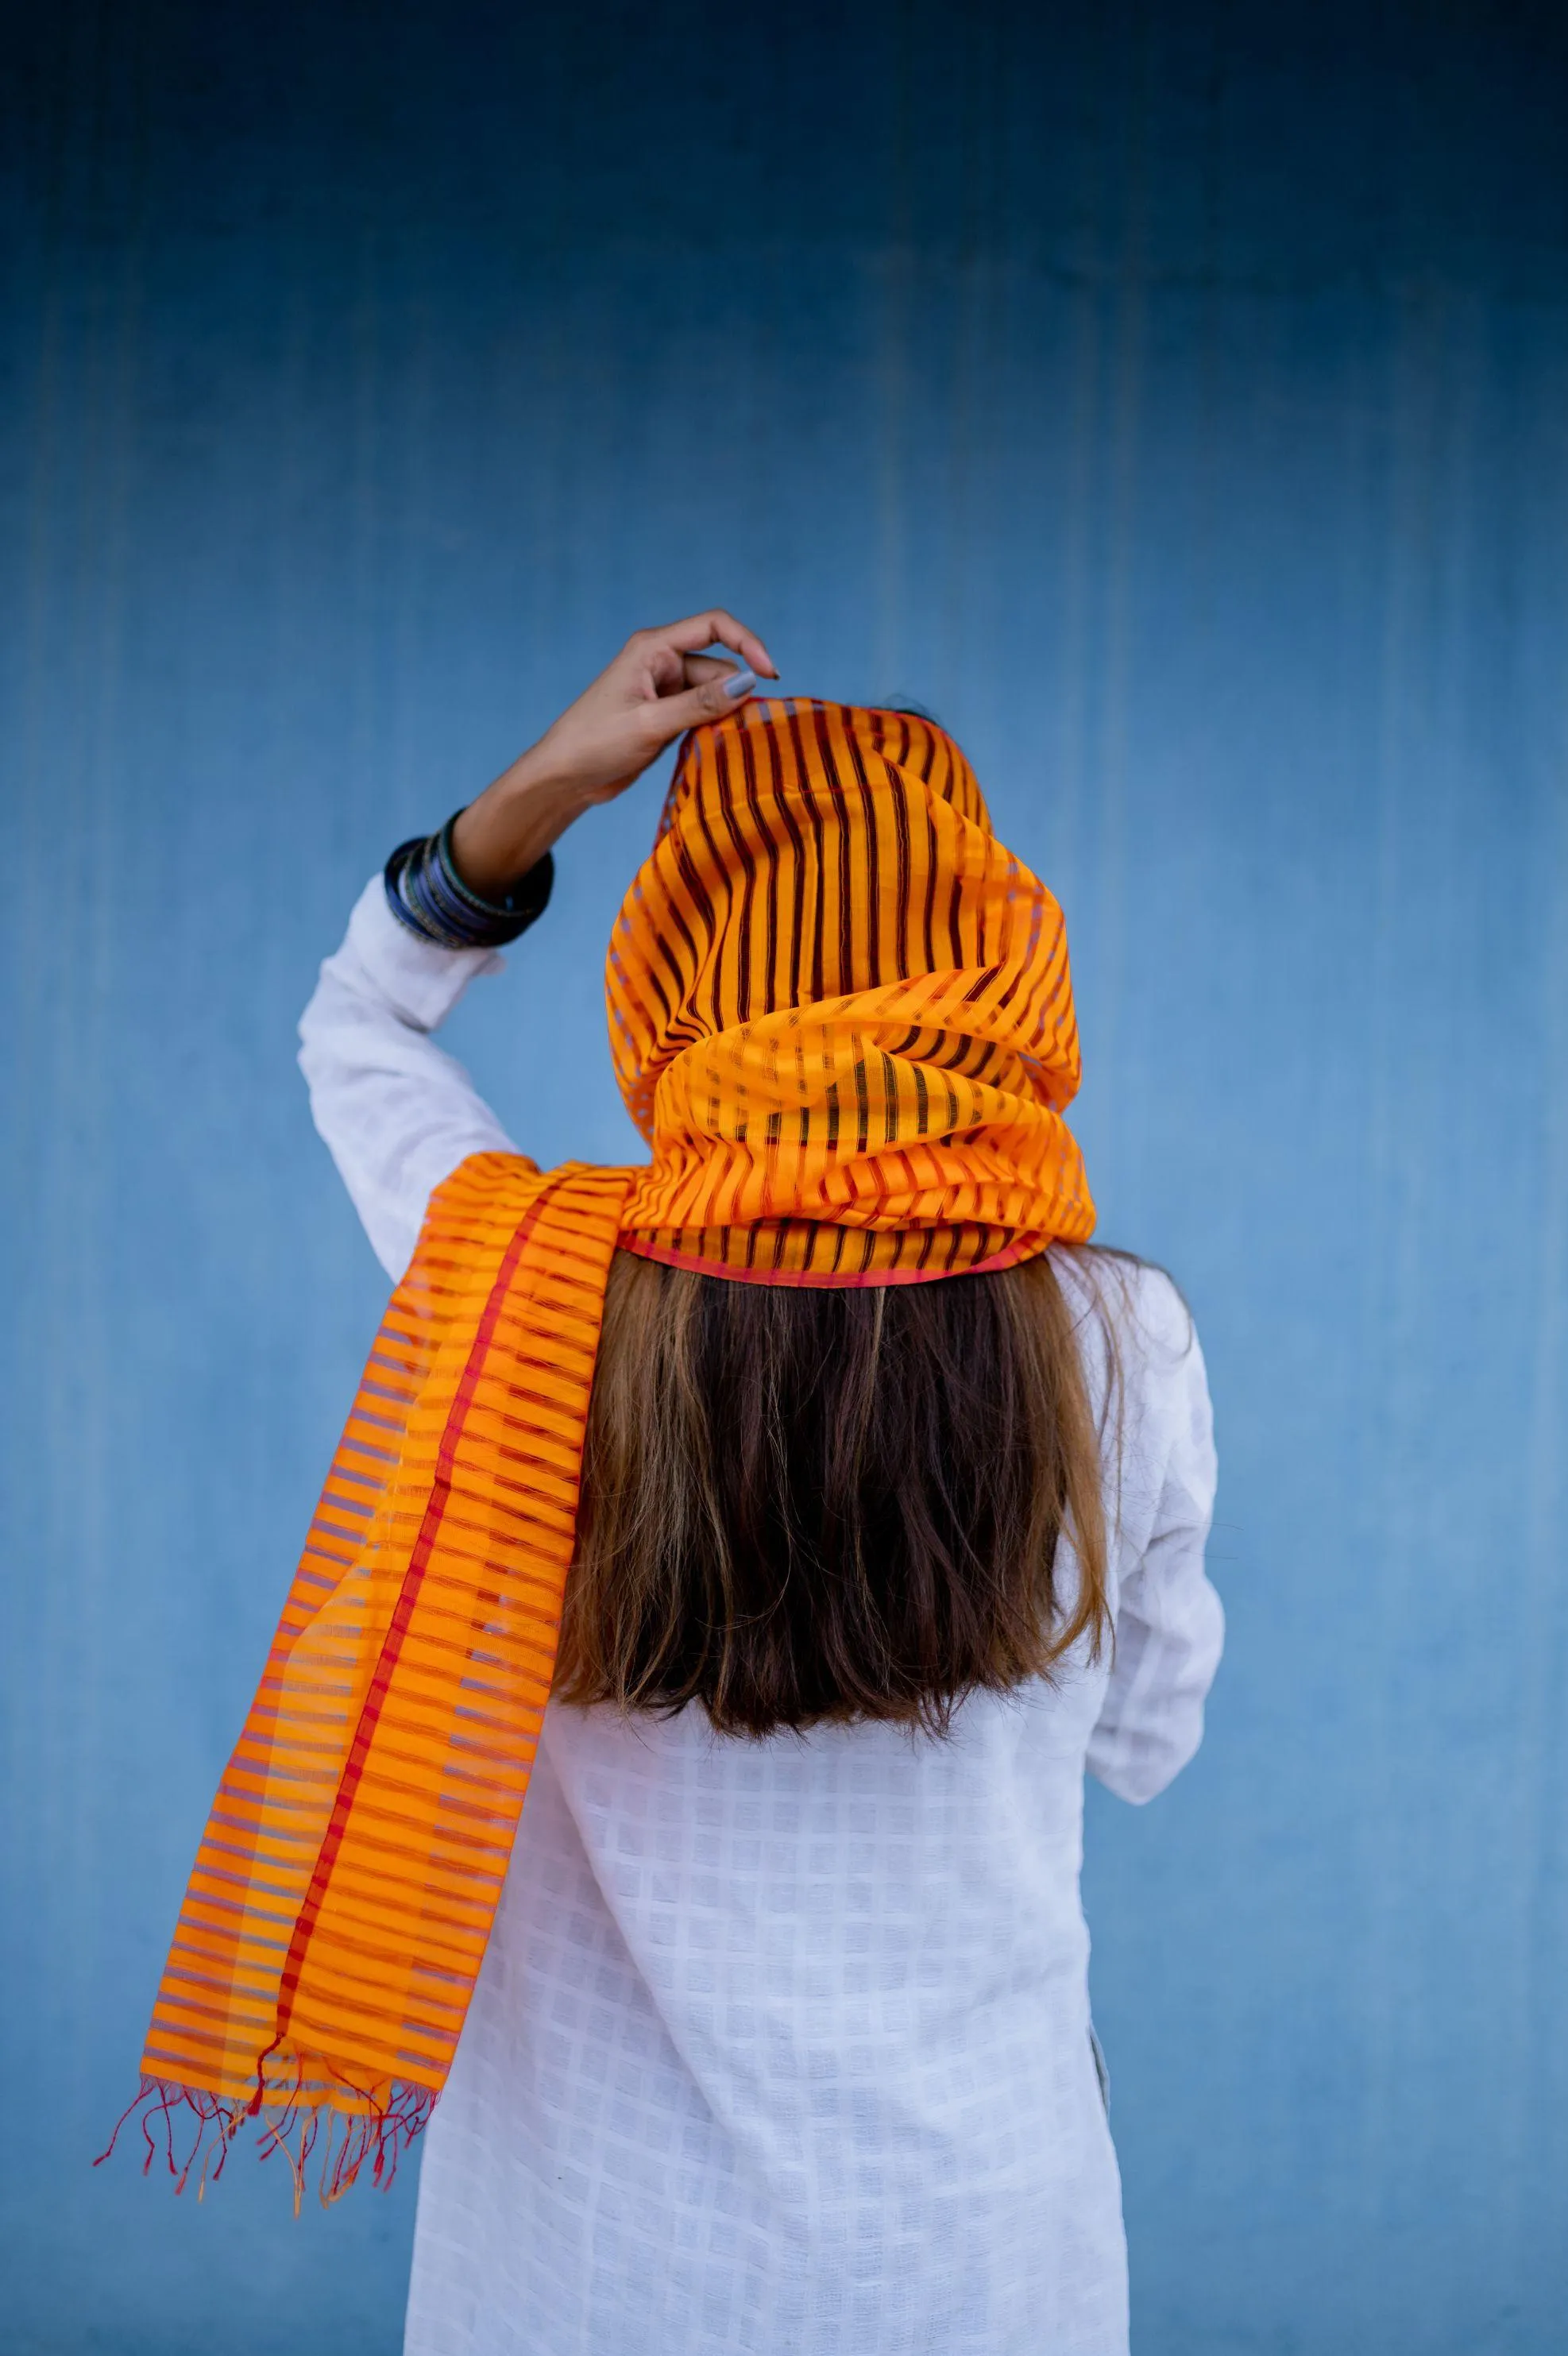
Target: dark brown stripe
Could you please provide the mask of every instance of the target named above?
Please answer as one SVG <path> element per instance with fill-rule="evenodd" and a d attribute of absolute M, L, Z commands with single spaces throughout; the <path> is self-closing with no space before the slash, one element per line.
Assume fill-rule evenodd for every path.
<path fill-rule="evenodd" d="M 764 889 L 764 954 L 765 989 L 771 1008 L 777 988 L 777 955 L 779 923 L 779 847 L 762 812 L 756 769 L 755 730 L 744 727 L 741 738 L 742 774 L 746 806 L 762 842 L 767 873 Z M 750 998 L 750 902 L 747 896 L 746 953 L 743 958 L 739 1019 L 748 1019 Z M 753 865 L 748 868 L 748 877 L 755 873 Z"/>
<path fill-rule="evenodd" d="M 897 892 L 895 951 L 897 975 L 901 979 L 908 975 L 908 926 L 912 855 L 908 801 L 901 776 L 894 778 L 892 792 L 895 825 L 897 864 L 896 887 Z"/>
<path fill-rule="evenodd" d="M 644 974 L 658 1001 L 661 1021 L 667 1028 L 673 1017 L 674 1006 L 652 961 L 639 955 L 638 961 L 638 979 L 634 979 L 618 953 L 618 945 L 624 931 L 629 937 L 629 929 L 622 919 L 611 939 L 609 961 L 618 975 L 622 999 L 635 1006 L 639 997 L 638 980 Z"/>
<path fill-rule="evenodd" d="M 898 1127 L 898 1105 L 897 1075 L 894 1063 L 885 1051 L 878 1051 L 883 1072 L 886 1095 L 884 1119 L 885 1142 L 891 1144 L 897 1138 Z"/>
<path fill-rule="evenodd" d="M 834 993 L 851 991 L 856 970 L 854 951 L 854 894 L 847 799 L 830 738 L 824 710 L 821 705 L 813 708 L 813 721 L 825 783 L 834 809 L 836 845 L 838 855 L 838 967 L 833 984 Z"/>
<path fill-rule="evenodd" d="M 927 834 L 928 866 L 923 907 L 923 939 L 926 972 L 934 974 L 938 969 L 934 943 L 934 916 L 939 862 L 939 845 L 934 819 L 928 804 L 924 812 Z"/>
<path fill-rule="evenodd" d="M 815 854 L 816 904 L 812 931 L 810 998 L 816 1002 L 827 994 L 824 984 L 822 939 L 825 908 L 823 834 L 822 818 L 809 776 L 798 712 L 791 709 L 789 726 L 796 764 L 796 781 L 805 807 Z"/>
<path fill-rule="evenodd" d="M 683 1002 L 694 987 L 703 959 L 694 934 L 688 926 L 669 879 L 661 876 L 663 904 L 689 954 L 690 972 L 684 970 L 664 929 L 648 912 L 649 935 L 668 964 L 675 988 L 677 1003 Z M 677 875 L 684 855 L 677 839 L 673 851 Z M 689 1025 L 683 1025 L 679 1034 L 688 1041 L 701 1034 Z M 673 1027 L 675 1019 L 673 1008 L 669 1020 Z"/>
<path fill-rule="evenodd" d="M 949 894 L 948 921 L 951 968 L 961 970 L 967 962 L 961 935 L 962 884 L 955 872 L 951 878 Z"/>
<path fill-rule="evenodd" d="M 787 798 L 784 782 L 780 734 L 776 725 L 762 731 L 768 762 L 771 794 L 790 843 L 790 917 L 787 992 L 777 1002 L 791 1008 L 800 1003 L 800 969 L 804 912 L 805 864 L 804 839 Z M 778 989 L 777 973 L 770 969 L 769 988 Z"/>
<path fill-rule="evenodd" d="M 882 980 L 880 943 L 881 884 L 879 867 L 879 844 L 875 799 L 854 730 L 846 728 L 845 734 L 861 803 L 865 841 L 867 878 L 867 941 L 869 971 L 866 986 L 878 987 Z M 908 882 L 900 872 L 898 905 L 901 912 Z M 845 849 L 846 869 L 849 846 L 846 830 Z M 897 968 L 902 972 L 902 956 Z"/>
<path fill-rule="evenodd" d="M 726 989 L 725 957 L 733 957 L 736 926 L 733 921 L 734 899 L 733 890 L 727 896 L 722 921 L 714 907 L 707 951 L 711 972 L 709 996 L 711 1026 L 715 1034 L 728 1029 L 735 1018 L 733 993 Z M 710 824 L 707 795 L 698 795 L 694 803 L 697 822 L 716 878 L 729 879 L 734 869 L 725 859 Z M 727 745 L 721 735 L 717 749 L 721 797 L 727 791 Z M 748 914 L 743 882 L 741 925 L 749 932 Z"/>

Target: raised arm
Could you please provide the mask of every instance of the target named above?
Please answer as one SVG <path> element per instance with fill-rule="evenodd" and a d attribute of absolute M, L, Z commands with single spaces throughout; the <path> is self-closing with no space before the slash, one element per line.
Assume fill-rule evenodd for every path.
<path fill-rule="evenodd" d="M 395 1281 L 412 1258 L 430 1194 L 450 1172 L 475 1151 L 517 1151 L 459 1065 L 428 1036 L 451 1011 L 476 973 L 500 969 L 502 958 L 486 950 L 452 950 L 418 938 L 392 915 L 380 873 L 367 885 L 353 911 L 345 941 L 322 966 L 317 986 L 301 1019 L 299 1062 L 309 1089 L 312 1114 L 381 1264 Z"/>
<path fill-rule="evenodd" d="M 499 970 L 503 961 L 491 948 L 455 947 L 423 925 L 417 898 L 393 903 L 378 874 L 357 902 L 344 943 L 327 962 L 300 1024 L 300 1062 L 310 1090 L 312 1111 L 382 1265 L 395 1280 L 407 1269 L 434 1188 L 472 1152 L 516 1150 L 462 1069 L 430 1038 L 477 973 Z M 460 882 L 503 921 L 493 937 L 507 937 L 507 905 L 567 827 L 588 809 L 623 792 L 678 734 L 753 692 L 757 676 L 777 676 L 765 646 L 730 614 L 718 609 L 636 635 L 581 697 L 453 822 L 449 849 Z M 749 669 L 702 651 L 714 647 L 736 649 Z"/>

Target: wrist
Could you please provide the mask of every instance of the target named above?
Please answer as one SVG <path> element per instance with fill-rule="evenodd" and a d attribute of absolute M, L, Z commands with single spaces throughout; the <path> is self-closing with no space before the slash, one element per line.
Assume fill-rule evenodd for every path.
<path fill-rule="evenodd" d="M 460 874 L 451 849 L 456 817 L 432 836 L 401 844 L 388 861 L 384 876 L 385 894 L 392 911 L 411 931 L 446 948 L 494 948 L 510 943 L 532 926 L 548 905 L 553 883 L 553 859 L 547 849 L 499 898 L 482 897 Z"/>
<path fill-rule="evenodd" d="M 523 755 L 455 819 L 450 840 L 451 855 L 462 882 L 486 900 L 503 901 L 516 884 L 533 868 L 591 801 L 571 779 L 554 771 L 539 745 Z"/>

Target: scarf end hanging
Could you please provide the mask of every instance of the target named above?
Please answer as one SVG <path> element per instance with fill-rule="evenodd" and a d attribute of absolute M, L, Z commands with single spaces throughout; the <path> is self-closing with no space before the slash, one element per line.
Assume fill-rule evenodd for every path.
<path fill-rule="evenodd" d="M 318 2199 L 328 2208 L 353 2186 L 368 2167 L 371 2181 L 383 2190 L 391 2188 L 402 2156 L 428 2122 L 437 2096 L 431 2089 L 404 2081 L 394 2083 L 385 2103 L 373 2108 L 340 2109 L 302 2102 L 297 2091 L 270 2083 L 247 2104 L 171 2080 L 145 2076 L 93 2167 L 112 2158 L 121 2131 L 134 2116 L 146 2146 L 142 2172 L 147 2176 L 160 2152 L 178 2194 L 195 2176 L 198 2201 L 220 2176 L 231 2149 L 248 2119 L 258 2121 L 258 2157 L 264 2161 L 281 2152 L 293 2178 L 295 2214 L 299 2214 L 313 2161 Z"/>

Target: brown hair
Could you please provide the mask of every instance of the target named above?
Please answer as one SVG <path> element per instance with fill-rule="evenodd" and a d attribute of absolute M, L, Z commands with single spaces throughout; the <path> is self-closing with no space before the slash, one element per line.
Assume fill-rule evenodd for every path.
<path fill-rule="evenodd" d="M 1047 1254 L 1009 1269 L 909 1285 L 847 1290 L 761 1286 L 677 1269 L 618 1250 L 612 1266 L 585 1449 L 576 1558 L 567 1585 L 554 1689 L 566 1700 L 663 1712 L 701 1701 L 717 1731 L 757 1736 L 824 1721 L 893 1720 L 944 1733 L 961 1697 L 1045 1676 L 1086 1633 L 1097 1652 L 1107 1626 L 1100 1440 L 1089 1403 L 1073 1318 Z M 1058 1592 L 1057 1554 L 1069 1533 L 1080 1569 L 1070 1594 Z"/>

